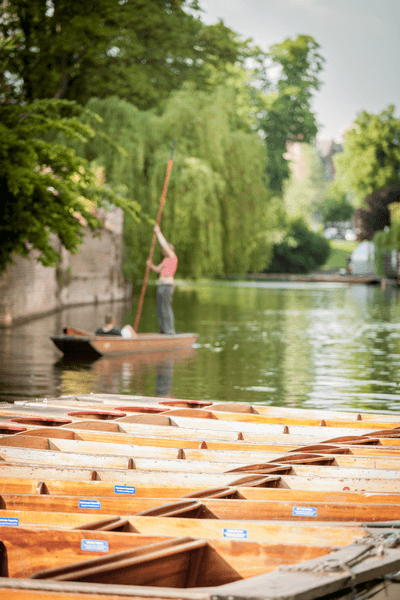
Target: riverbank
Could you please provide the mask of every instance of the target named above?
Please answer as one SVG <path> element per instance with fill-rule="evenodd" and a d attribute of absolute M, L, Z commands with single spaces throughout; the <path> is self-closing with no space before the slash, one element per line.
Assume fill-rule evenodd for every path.
<path fill-rule="evenodd" d="M 371 284 L 378 285 L 385 281 L 387 285 L 399 285 L 398 280 L 390 280 L 373 275 L 342 275 L 338 272 L 328 273 L 325 270 L 306 274 L 265 273 L 255 274 L 248 274 L 245 279 L 257 280 L 307 282 L 329 282 L 349 284 Z"/>

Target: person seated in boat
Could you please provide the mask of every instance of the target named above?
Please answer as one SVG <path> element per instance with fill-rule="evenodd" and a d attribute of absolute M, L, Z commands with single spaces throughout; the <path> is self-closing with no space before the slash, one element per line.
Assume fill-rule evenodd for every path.
<path fill-rule="evenodd" d="M 171 304 L 175 285 L 174 278 L 178 263 L 178 259 L 173 245 L 168 243 L 161 231 L 160 227 L 156 224 L 153 231 L 156 233 L 164 258 L 161 263 L 157 266 L 149 259 L 146 264 L 155 272 L 159 274 L 156 301 L 157 316 L 159 321 L 160 333 L 171 335 L 175 334 L 174 316 Z"/>
<path fill-rule="evenodd" d="M 137 334 L 131 325 L 127 324 L 121 329 L 115 327 L 115 320 L 113 316 L 107 315 L 105 318 L 105 325 L 96 329 L 95 335 L 105 335 L 122 336 L 123 338 L 132 339 L 137 337 Z"/>

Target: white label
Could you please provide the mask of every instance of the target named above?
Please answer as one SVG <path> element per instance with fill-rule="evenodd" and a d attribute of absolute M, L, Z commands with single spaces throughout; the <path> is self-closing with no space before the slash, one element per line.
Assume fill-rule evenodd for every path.
<path fill-rule="evenodd" d="M 223 531 L 223 538 L 240 539 L 247 539 L 247 530 L 242 529 L 224 528 Z"/>
<path fill-rule="evenodd" d="M 0 518 L 0 526 L 4 526 L 17 527 L 19 526 L 19 519 L 17 518 L 11 518 L 3 517 L 5 518 Z"/>
<path fill-rule="evenodd" d="M 293 507 L 293 511 L 292 512 L 293 516 L 306 517 L 316 517 L 317 515 L 317 508 L 313 507 Z"/>
<path fill-rule="evenodd" d="M 79 508 L 82 509 L 101 509 L 101 502 L 96 500 L 79 500 Z"/>
<path fill-rule="evenodd" d="M 109 546 L 107 541 L 101 540 L 82 539 L 81 542 L 81 550 L 88 551 L 104 552 L 108 552 Z"/>
<path fill-rule="evenodd" d="M 114 492 L 115 490 L 115 494 L 120 494 L 135 495 L 135 487 L 133 486 L 125 486 L 115 485 Z"/>

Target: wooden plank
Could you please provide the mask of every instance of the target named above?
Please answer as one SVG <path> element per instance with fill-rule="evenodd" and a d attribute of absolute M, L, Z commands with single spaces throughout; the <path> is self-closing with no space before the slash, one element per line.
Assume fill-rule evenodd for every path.
<path fill-rule="evenodd" d="M 207 437 L 207 441 L 199 436 L 195 439 L 191 439 L 175 437 L 136 435 L 111 430 L 106 433 L 99 431 L 81 429 L 70 424 L 69 428 L 43 427 L 34 428 L 21 432 L 24 436 L 41 437 L 46 437 L 50 439 L 65 439 L 95 442 L 99 443 L 162 447 L 169 448 L 181 448 L 235 451 L 257 452 L 278 452 L 283 453 L 297 450 L 303 446 L 302 451 L 324 452 L 336 448 L 341 452 L 356 456 L 387 456 L 400 457 L 400 439 L 395 441 L 399 443 L 395 446 L 382 445 L 377 438 L 373 444 L 367 445 L 371 439 L 359 438 L 366 445 L 356 444 L 358 445 L 333 444 L 323 443 L 310 446 L 308 440 L 302 439 L 302 444 L 292 444 L 287 442 L 284 435 L 275 438 L 273 443 L 246 442 L 242 440 L 230 441 L 218 440 Z"/>
<path fill-rule="evenodd" d="M 87 531 L 40 530 L 0 527 L 0 535 L 2 542 L 6 548 L 7 562 L 7 576 L 12 577 L 28 577 L 37 571 L 66 565 L 93 557 L 102 557 L 129 549 L 143 549 L 152 544 L 169 542 L 175 538 L 158 536 L 144 536 L 140 534 L 128 533 Z M 236 571 L 236 579 L 251 577 L 275 568 L 281 564 L 294 564 L 310 558 L 329 554 L 333 549 L 328 546 L 302 546 L 294 544 L 269 544 L 249 542 L 243 547 L 240 542 L 233 540 L 226 541 L 209 539 L 206 544 L 209 549 L 206 561 L 208 568 L 204 569 L 203 578 L 204 585 L 213 585 L 213 579 L 222 583 Z M 81 543 L 86 540 L 103 543 L 99 544 L 91 543 L 92 550 L 85 550 Z M 107 542 L 107 550 L 98 549 L 99 545 L 106 546 L 103 542 Z M 218 573 L 222 561 L 226 562 L 225 567 Z"/>
<path fill-rule="evenodd" d="M 291 543 L 306 546 L 324 545 L 330 547 L 345 546 L 357 538 L 368 534 L 368 530 L 355 523 L 343 523 L 294 521 L 266 521 L 262 520 L 252 521 L 242 520 L 239 525 L 236 520 L 218 519 L 166 518 L 160 517 L 128 516 L 129 527 L 128 532 L 159 536 L 185 536 L 190 534 L 194 537 L 225 540 L 234 539 L 271 543 L 282 542 L 289 539 Z M 59 529 L 72 530 L 105 519 L 110 519 L 116 516 L 103 513 L 97 518 L 91 513 L 78 513 L 0 510 L 0 519 L 18 519 L 18 526 L 24 528 Z"/>
<path fill-rule="evenodd" d="M 57 466 L 9 464 L 0 462 L 0 477 L 35 478 L 37 482 L 53 480 L 68 481 L 91 481 L 95 480 L 117 484 L 134 486 L 140 496 L 141 486 L 158 486 L 195 487 L 202 489 L 212 486 L 243 485 L 250 479 L 263 479 L 262 476 L 240 473 L 195 473 L 140 471 L 133 469 L 97 469 Z M 279 474 L 280 478 L 277 484 L 278 488 L 308 490 L 323 490 L 334 492 L 341 491 L 399 493 L 399 484 L 397 478 L 387 479 L 375 479 L 356 477 L 354 471 L 349 477 L 324 477 L 299 473 L 299 467 L 296 466 L 297 475 Z M 289 471 L 294 469 L 290 466 Z"/>
<path fill-rule="evenodd" d="M 353 422 L 363 421 L 391 423 L 400 427 L 400 417 L 394 413 L 383 414 L 374 412 L 336 411 L 332 410 L 309 408 L 305 409 L 279 406 L 266 406 L 259 404 L 253 404 L 237 402 L 216 402 L 208 401 L 207 404 L 213 412 L 229 412 L 255 414 L 271 417 L 278 417 L 311 418 L 319 421 L 328 419 L 341 420 Z M 58 406 L 70 402 L 94 404 L 99 403 L 117 405 L 123 403 L 135 405 L 140 404 L 148 404 L 159 405 L 170 408 L 182 407 L 182 403 L 190 403 L 189 406 L 193 407 L 193 400 L 162 398 L 155 396 L 104 394 L 99 393 L 86 395 L 84 394 L 48 399 L 47 404 Z"/>
<path fill-rule="evenodd" d="M 379 521 L 387 521 L 400 519 L 400 506 L 396 504 L 350 503 L 344 504 L 340 502 L 306 502 L 302 501 L 232 500 L 209 499 L 205 498 L 201 500 L 202 511 L 195 510 L 194 517 L 209 518 L 237 520 L 302 520 L 372 522 Z M 0 498 L 0 505 L 3 510 L 43 510 L 59 512 L 83 512 L 95 514 L 108 513 L 106 514 L 132 515 L 156 509 L 161 506 L 166 508 L 173 504 L 180 506 L 182 499 L 169 497 L 167 505 L 161 498 L 104 497 L 96 498 L 92 496 L 88 498 L 76 496 L 57 496 L 18 494 L 2 494 Z"/>
<path fill-rule="evenodd" d="M 256 452 L 197 449 L 185 449 L 150 446 L 127 445 L 46 438 L 18 434 L 0 438 L 0 456 L 5 460 L 10 460 L 12 456 L 18 456 L 18 448 L 26 448 L 30 453 L 30 460 L 53 464 L 54 454 L 58 451 L 64 453 L 63 461 L 67 464 L 82 464 L 82 455 L 89 454 L 93 456 L 94 465 L 124 468 L 126 461 L 118 460 L 118 456 L 130 456 L 135 457 L 135 464 L 137 469 L 166 469 L 171 468 L 171 461 L 175 459 L 185 459 L 185 464 L 179 466 L 182 471 L 197 471 L 196 462 L 202 462 L 201 472 L 211 472 L 235 469 L 240 463 L 255 464 L 259 462 L 285 464 L 293 464 L 297 461 L 311 462 L 315 457 L 324 456 L 324 452 L 310 454 L 290 453 L 284 455 L 278 452 Z M 328 454 L 332 464 L 339 467 L 361 469 L 400 469 L 400 459 L 389 456 L 381 457 L 352 456 L 336 454 Z M 16 453 L 11 452 L 15 447 Z"/>
<path fill-rule="evenodd" d="M 152 485 L 126 486 L 101 481 L 83 482 L 55 480 L 40 481 L 36 479 L 6 478 L 0 478 L 0 494 L 36 494 L 54 496 L 60 495 L 94 497 L 98 498 L 119 496 L 123 494 L 137 498 L 176 498 L 205 492 L 204 487 L 199 486 L 191 487 L 156 484 Z M 339 490 L 335 492 L 325 490 L 305 490 L 287 489 L 279 487 L 243 487 L 235 488 L 227 488 L 236 492 L 234 497 L 238 499 L 261 500 L 295 500 L 307 502 L 330 502 L 388 504 L 400 503 L 400 493 L 372 493 L 354 492 Z M 276 481 L 271 477 L 271 486 L 279 484 L 282 478 L 276 477 Z"/>

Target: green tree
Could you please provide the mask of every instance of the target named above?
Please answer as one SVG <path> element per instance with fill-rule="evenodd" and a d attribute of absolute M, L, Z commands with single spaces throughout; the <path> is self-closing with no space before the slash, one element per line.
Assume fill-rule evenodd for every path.
<path fill-rule="evenodd" d="M 375 266 L 377 273 L 382 276 L 385 276 L 384 261 L 384 255 L 393 251 L 394 250 L 400 253 L 400 202 L 396 202 L 389 205 L 388 209 L 390 212 L 390 227 L 385 231 L 378 231 L 374 234 L 373 239 L 375 251 L 374 254 Z"/>
<path fill-rule="evenodd" d="M 314 92 L 320 88 L 321 84 L 319 75 L 323 67 L 324 58 L 319 54 L 320 45 L 310 36 L 299 34 L 295 40 L 288 38 L 281 43 L 271 47 L 269 53 L 272 65 L 280 69 L 279 77 L 267 100 L 265 115 L 261 122 L 261 128 L 265 135 L 267 150 L 267 167 L 266 171 L 271 189 L 281 194 L 284 180 L 289 177 L 289 165 L 283 156 L 286 151 L 286 142 L 299 140 L 308 143 L 315 137 L 318 129 L 316 120 L 311 108 L 311 100 Z"/>
<path fill-rule="evenodd" d="M 144 212 L 156 217 L 172 137 L 177 137 L 178 141 L 162 224 L 166 237 L 175 245 L 179 258 L 179 275 L 193 277 L 214 276 L 260 270 L 268 263 L 273 241 L 272 234 L 277 227 L 276 210 L 263 180 L 265 165 L 265 148 L 262 139 L 254 132 L 238 127 L 236 96 L 233 90 L 221 87 L 212 94 L 199 91 L 183 90 L 172 95 L 161 115 L 140 111 L 129 103 L 113 98 L 105 100 L 93 99 L 87 107 L 101 115 L 104 122 L 98 126 L 126 150 L 126 157 L 117 157 L 105 144 L 90 142 L 83 149 L 87 159 L 96 161 L 105 166 L 107 177 L 112 184 L 125 182 L 131 195 L 139 202 Z M 150 224 L 141 227 L 127 218 L 125 232 L 125 276 L 133 281 L 142 275 L 152 233 Z"/>
<path fill-rule="evenodd" d="M 378 115 L 363 111 L 357 117 L 352 128 L 345 134 L 344 152 L 335 156 L 335 161 L 338 177 L 343 179 L 346 186 L 355 194 L 358 204 L 362 205 L 365 197 L 390 186 L 400 183 L 400 120 L 394 115 L 395 107 L 390 105 Z"/>
<path fill-rule="evenodd" d="M 354 214 L 354 207 L 348 200 L 346 195 L 344 195 L 339 199 L 327 195 L 321 203 L 319 207 L 319 211 L 322 217 L 322 220 L 325 225 L 329 222 L 337 222 L 350 220 Z"/>
<path fill-rule="evenodd" d="M 329 243 L 322 235 L 312 232 L 306 225 L 302 219 L 297 219 L 289 222 L 287 231 L 282 241 L 274 245 L 272 259 L 266 271 L 273 273 L 306 273 L 319 267 L 326 263 L 330 253 L 330 247 Z"/>
<path fill-rule="evenodd" d="M 196 86 L 206 88 L 213 85 L 217 72 L 221 73 L 227 65 L 243 62 L 251 56 L 261 54 L 221 22 L 206 27 L 199 18 L 200 10 L 197 0 L 86 0 L 82 2 L 67 0 L 6 0 L 8 16 L 0 21 L 0 29 L 5 37 L 19 36 L 18 50 L 10 57 L 8 67 L 10 74 L 21 79 L 23 98 L 29 101 L 38 98 L 51 97 L 71 99 L 83 104 L 94 96 L 103 98 L 115 94 L 142 108 L 159 105 L 173 89 L 177 89 L 186 81 L 194 82 Z"/>
<path fill-rule="evenodd" d="M 124 207 L 136 217 L 139 206 L 125 202 L 111 190 L 97 184 L 95 174 L 84 159 L 80 158 L 72 149 L 57 143 L 46 141 L 45 137 L 49 132 L 58 131 L 67 136 L 83 140 L 94 133 L 88 125 L 83 125 L 78 118 L 82 111 L 75 103 L 57 100 L 42 100 L 35 103 L 23 105 L 0 103 L 0 234 L 1 238 L 0 253 L 0 272 L 11 262 L 13 252 L 27 257 L 31 248 L 39 251 L 38 259 L 46 266 L 55 265 L 60 257 L 51 243 L 51 234 L 57 234 L 64 247 L 74 254 L 82 240 L 85 224 L 94 231 L 100 224 L 93 213 L 93 208 L 107 200 Z"/>

